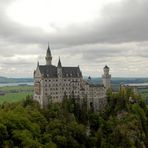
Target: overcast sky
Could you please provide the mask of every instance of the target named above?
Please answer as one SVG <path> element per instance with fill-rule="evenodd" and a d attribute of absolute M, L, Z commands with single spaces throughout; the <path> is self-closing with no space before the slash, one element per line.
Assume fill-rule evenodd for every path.
<path fill-rule="evenodd" d="M 45 55 L 49 41 L 53 59 L 53 65 L 57 65 L 59 55 L 63 66 L 76 66 L 80 65 L 83 75 L 100 76 L 102 75 L 104 65 L 109 65 L 112 76 L 141 77 L 148 77 L 148 0 L 0 0 L 0 75 L 10 77 L 32 77 L 38 61 L 39 61 L 41 65 L 45 64 Z"/>

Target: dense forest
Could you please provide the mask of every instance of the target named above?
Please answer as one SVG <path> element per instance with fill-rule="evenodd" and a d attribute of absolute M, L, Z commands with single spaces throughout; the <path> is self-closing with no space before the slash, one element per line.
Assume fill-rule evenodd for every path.
<path fill-rule="evenodd" d="M 65 96 L 62 103 L 52 103 L 45 109 L 41 109 L 38 103 L 32 100 L 32 96 L 27 96 L 26 100 L 18 103 L 3 103 L 0 107 L 0 147 L 18 147 L 37 148 L 41 147 L 54 148 L 58 147 L 59 148 L 96 148 L 126 148 L 135 147 L 139 148 L 148 147 L 148 109 L 144 102 L 139 95 L 135 95 L 130 89 L 124 90 L 119 91 L 118 93 L 113 93 L 110 89 L 107 93 L 107 104 L 103 111 L 98 112 L 94 112 L 92 108 L 88 110 L 87 107 L 85 97 L 81 106 L 79 105 L 74 97 L 68 98 Z"/>

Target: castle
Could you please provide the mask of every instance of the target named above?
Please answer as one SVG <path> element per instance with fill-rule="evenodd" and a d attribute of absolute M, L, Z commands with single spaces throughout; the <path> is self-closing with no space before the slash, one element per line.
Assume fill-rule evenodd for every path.
<path fill-rule="evenodd" d="M 98 111 L 102 109 L 106 103 L 106 90 L 111 87 L 111 76 L 109 73 L 109 67 L 107 66 L 104 67 L 104 73 L 102 76 L 102 84 L 98 85 L 93 84 L 90 77 L 86 80 L 83 79 L 83 76 L 79 66 L 75 67 L 64 67 L 61 63 L 60 57 L 57 66 L 52 65 L 52 57 L 50 48 L 48 45 L 48 47 L 45 59 L 46 61 L 46 65 L 39 65 L 39 61 L 36 69 L 34 72 L 34 100 L 36 100 L 40 103 L 41 107 L 46 107 L 49 103 L 54 102 L 62 102 L 63 99 L 65 95 L 69 98 L 71 96 L 79 100 L 80 104 L 85 98 L 87 102 L 87 107 L 89 108 L 93 107 L 94 111 Z"/>

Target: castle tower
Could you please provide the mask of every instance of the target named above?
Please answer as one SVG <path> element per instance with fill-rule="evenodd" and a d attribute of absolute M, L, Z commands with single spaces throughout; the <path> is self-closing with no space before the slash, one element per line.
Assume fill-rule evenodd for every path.
<path fill-rule="evenodd" d="M 106 65 L 103 70 L 104 71 L 104 75 L 103 73 L 102 78 L 103 84 L 106 90 L 110 88 L 111 86 L 111 75 L 109 73 L 109 67 Z"/>
<path fill-rule="evenodd" d="M 57 73 L 59 78 L 63 77 L 62 76 L 62 66 L 60 58 L 59 59 L 57 67 Z"/>
<path fill-rule="evenodd" d="M 59 57 L 58 66 L 57 64 L 57 69 L 58 83 L 58 99 L 60 103 L 63 98 L 61 96 L 65 95 L 63 94 L 62 85 L 63 84 L 62 79 L 62 65 Z"/>
<path fill-rule="evenodd" d="M 45 59 L 46 59 L 46 65 L 52 65 L 52 57 L 49 45 L 48 46 L 48 47 Z"/>

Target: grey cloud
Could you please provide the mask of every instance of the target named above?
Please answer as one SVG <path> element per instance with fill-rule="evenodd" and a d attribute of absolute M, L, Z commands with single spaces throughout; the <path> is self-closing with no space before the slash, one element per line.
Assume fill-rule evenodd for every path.
<path fill-rule="evenodd" d="M 13 42 L 17 42 L 30 44 L 35 43 L 45 44 L 48 40 L 57 48 L 69 46 L 74 45 L 80 45 L 88 43 L 114 43 L 119 42 L 142 41 L 148 39 L 147 29 L 148 23 L 147 13 L 148 11 L 147 6 L 148 8 L 148 1 L 144 0 L 138 0 L 132 1 L 126 0 L 121 3 L 114 5 L 107 5 L 102 11 L 102 19 L 99 19 L 84 25 L 85 24 L 81 24 L 77 25 L 75 24 L 68 27 L 60 29 L 58 26 L 53 26 L 58 33 L 53 34 L 49 34 L 43 31 L 42 29 L 38 28 L 25 27 L 11 21 L 5 13 L 3 9 L 6 8 L 7 4 L 14 0 L 7 0 L 5 3 L 0 1 L 0 4 L 3 3 L 0 16 L 1 19 L 0 28 L 1 37 L 5 38 Z"/>
<path fill-rule="evenodd" d="M 113 7 L 107 6 L 109 7 L 104 8 L 104 23 L 106 23 L 104 29 L 105 29 L 107 34 L 105 34 L 105 36 L 107 41 L 118 42 L 122 42 L 141 41 L 146 41 L 148 38 L 148 34 L 146 33 L 148 30 L 147 25 L 148 27 L 148 19 L 147 15 L 148 11 L 148 1 L 144 0 L 137 0 L 133 1 L 125 0 L 127 1 L 123 1 L 119 6 L 120 7 Z M 108 10 L 108 11 L 105 10 L 109 9 Z"/>
<path fill-rule="evenodd" d="M 33 69 L 37 61 L 44 57 L 47 47 L 47 42 L 49 41 L 53 50 L 56 56 L 60 55 L 67 58 L 63 59 L 63 63 L 67 63 L 67 59 L 71 60 L 71 63 L 76 65 L 83 64 L 87 63 L 91 65 L 96 64 L 101 68 L 104 64 L 108 64 L 112 67 L 113 73 L 117 72 L 121 74 L 122 69 L 125 73 L 123 74 L 132 73 L 129 68 L 134 69 L 138 68 L 140 74 L 143 66 L 139 66 L 138 63 L 142 65 L 147 65 L 148 49 L 148 15 L 148 0 L 136 0 L 132 1 L 128 0 L 124 0 L 120 3 L 106 5 L 102 10 L 102 17 L 97 19 L 92 22 L 85 24 L 74 24 L 69 26 L 65 28 L 61 28 L 53 24 L 49 24 L 55 29 L 56 33 L 48 33 L 39 28 L 30 27 L 22 26 L 14 22 L 6 15 L 5 11 L 8 5 L 15 0 L 4 0 L 0 2 L 0 56 L 6 59 L 0 59 L 0 64 L 4 69 L 12 67 L 18 70 L 19 72 L 20 68 L 25 74 L 27 71 L 27 66 L 30 74 L 31 69 Z M 34 58 L 26 60 L 27 59 L 22 58 L 15 60 L 12 58 L 16 55 L 32 55 Z M 89 70 L 94 74 L 93 68 Z M 134 68 L 132 68 L 128 65 L 133 65 Z M 117 65 L 117 63 L 121 63 L 121 66 Z M 86 72 L 85 68 L 81 68 Z M 23 66 L 25 70 L 23 71 Z"/>
<path fill-rule="evenodd" d="M 127 0 L 122 1 L 124 2 L 114 5 L 107 5 L 102 11 L 102 18 L 94 21 L 87 24 L 72 25 L 62 30 L 58 30 L 57 34 L 53 35 L 51 35 L 51 40 L 54 44 L 55 43 L 54 41 L 56 38 L 56 42 L 64 46 L 70 46 L 81 45 L 91 43 L 91 44 L 98 43 L 115 43 L 134 42 L 147 41 L 148 39 L 148 33 L 147 35 L 148 29 L 148 19 L 147 15 L 148 11 L 148 1 L 144 0 L 137 0 L 133 1 Z"/>
<path fill-rule="evenodd" d="M 127 43 L 109 44 L 89 44 L 78 46 L 74 46 L 69 49 L 70 48 L 65 48 L 61 49 L 61 53 L 59 53 L 60 55 L 63 51 L 65 55 L 65 53 L 69 53 L 69 56 L 80 55 L 85 60 L 95 60 L 100 58 L 110 57 L 115 58 L 121 56 L 132 57 L 130 56 L 141 57 L 146 57 L 148 56 L 147 49 L 147 44 L 146 42 L 136 43 L 138 42 L 133 42 L 131 43 Z"/>
<path fill-rule="evenodd" d="M 67 46 L 76 45 L 80 45 L 88 43 L 114 43 L 119 42 L 142 41 L 146 41 L 148 38 L 147 32 L 148 20 L 147 16 L 148 8 L 147 10 L 148 5 L 148 1 L 144 0 L 137 0 L 133 1 L 125 0 L 123 2 L 115 5 L 107 5 L 102 11 L 102 18 L 94 21 L 87 24 L 72 25 L 66 28 L 60 28 L 54 25 L 51 26 L 55 28 L 56 32 L 55 34 L 49 34 L 45 32 L 39 28 L 35 28 L 25 27 L 13 22 L 6 16 L 3 11 L 0 16 L 1 19 L 0 28 L 1 35 L 11 41 L 27 43 L 35 43 L 40 42 L 38 43 L 45 44 L 48 40 L 57 48 Z M 5 4 L 12 1 L 7 0 Z"/>

